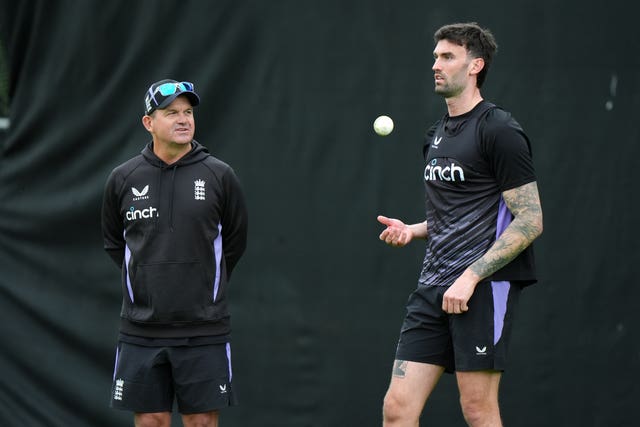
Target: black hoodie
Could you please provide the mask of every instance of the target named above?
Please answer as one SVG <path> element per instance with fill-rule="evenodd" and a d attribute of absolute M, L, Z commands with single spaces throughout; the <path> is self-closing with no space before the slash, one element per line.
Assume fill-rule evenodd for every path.
<path fill-rule="evenodd" d="M 244 199 L 237 177 L 230 166 L 209 154 L 206 148 L 194 140 L 191 151 L 175 163 L 168 166 L 153 153 L 152 143 L 148 144 L 139 155 L 115 168 L 106 182 L 102 211 L 102 225 L 105 249 L 122 270 L 123 301 L 121 315 L 121 332 L 130 335 L 153 338 L 176 338 L 221 335 L 230 333 L 230 323 L 227 300 L 227 285 L 233 269 L 245 250 L 247 234 L 247 214 Z"/>

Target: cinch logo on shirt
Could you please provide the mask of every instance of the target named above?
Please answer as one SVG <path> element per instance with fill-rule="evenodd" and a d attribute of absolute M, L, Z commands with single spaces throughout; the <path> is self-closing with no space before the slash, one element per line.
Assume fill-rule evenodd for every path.
<path fill-rule="evenodd" d="M 457 181 L 465 181 L 464 172 L 462 167 L 456 165 L 455 162 L 451 162 L 451 164 L 443 166 L 439 165 L 437 159 L 433 159 L 426 167 L 424 171 L 424 177 L 425 181 L 435 181 L 435 180 L 456 182 Z"/>
<path fill-rule="evenodd" d="M 157 208 L 151 207 L 145 209 L 137 210 L 132 206 L 129 211 L 127 211 L 125 216 L 127 220 L 131 221 L 141 219 L 146 219 L 158 216 Z"/>

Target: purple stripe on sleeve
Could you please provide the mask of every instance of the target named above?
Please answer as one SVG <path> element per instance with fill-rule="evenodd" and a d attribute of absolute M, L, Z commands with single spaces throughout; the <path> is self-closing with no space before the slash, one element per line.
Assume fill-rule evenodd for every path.
<path fill-rule="evenodd" d="M 232 373 L 231 356 L 231 352 L 230 343 L 226 343 L 226 349 L 228 362 L 229 378 L 229 382 L 233 381 L 232 380 Z"/>
<path fill-rule="evenodd" d="M 500 236 L 511 222 L 512 220 L 512 215 L 501 196 L 499 204 L 497 221 L 496 238 Z"/>
<path fill-rule="evenodd" d="M 494 312 L 494 346 L 500 340 L 504 326 L 504 320 L 507 308 L 507 303 L 510 287 L 510 282 L 506 281 L 499 281 L 497 282 L 491 282 L 493 296 Z"/>
<path fill-rule="evenodd" d="M 129 270 L 129 264 L 131 256 L 131 251 L 127 244 L 126 246 L 125 244 L 125 268 L 127 287 L 129 296 L 132 303 L 134 302 L 134 297 L 131 284 Z M 126 230 L 124 234 L 125 239 L 126 241 Z"/>
<path fill-rule="evenodd" d="M 215 301 L 217 297 L 218 292 L 220 283 L 221 267 L 222 255 L 222 225 L 218 223 L 218 230 L 219 232 L 213 243 L 214 249 L 215 260 L 216 270 L 213 288 L 213 301 Z"/>

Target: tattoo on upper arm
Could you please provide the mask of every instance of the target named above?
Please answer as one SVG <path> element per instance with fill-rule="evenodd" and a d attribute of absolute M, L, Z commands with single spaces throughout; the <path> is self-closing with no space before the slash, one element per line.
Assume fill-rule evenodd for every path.
<path fill-rule="evenodd" d="M 404 378 L 406 374 L 407 363 L 409 362 L 402 360 L 396 360 L 394 363 L 393 372 L 393 377 Z"/>
<path fill-rule="evenodd" d="M 503 198 L 514 219 L 504 232 L 496 241 L 486 254 L 471 265 L 470 269 L 483 278 L 487 277 L 507 264 L 512 260 L 536 239 L 542 231 L 542 213 L 536 181 L 502 193 Z"/>
<path fill-rule="evenodd" d="M 531 241 L 539 236 L 542 218 L 542 214 L 538 190 L 536 182 L 532 182 L 503 193 L 503 198 L 507 206 L 516 219 L 518 219 L 518 229 Z"/>

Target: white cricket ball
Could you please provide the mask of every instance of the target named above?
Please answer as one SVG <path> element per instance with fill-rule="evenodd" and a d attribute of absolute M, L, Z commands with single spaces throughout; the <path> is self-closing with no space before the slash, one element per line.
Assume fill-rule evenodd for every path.
<path fill-rule="evenodd" d="M 393 131 L 394 125 L 393 120 L 389 117 L 385 115 L 377 117 L 373 124 L 374 131 L 380 136 L 384 136 L 388 135 Z"/>

